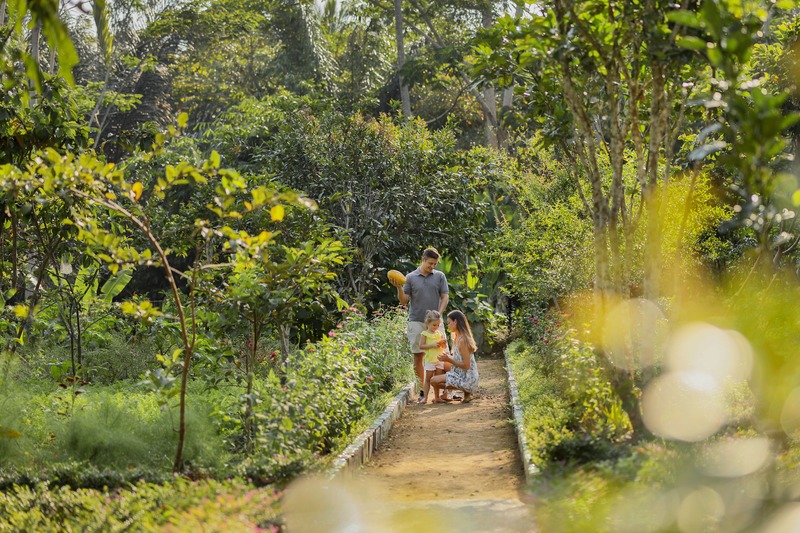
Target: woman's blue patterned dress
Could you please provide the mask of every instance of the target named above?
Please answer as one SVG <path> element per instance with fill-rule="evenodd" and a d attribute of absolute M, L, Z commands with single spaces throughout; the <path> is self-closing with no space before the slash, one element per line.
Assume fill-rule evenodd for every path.
<path fill-rule="evenodd" d="M 446 373 L 446 386 L 457 388 L 469 393 L 474 393 L 477 389 L 479 380 L 479 376 L 475 358 L 474 351 L 471 355 L 470 368 L 465 370 L 453 365 L 451 370 Z M 457 342 L 455 343 L 452 355 L 453 359 L 463 362 Z"/>

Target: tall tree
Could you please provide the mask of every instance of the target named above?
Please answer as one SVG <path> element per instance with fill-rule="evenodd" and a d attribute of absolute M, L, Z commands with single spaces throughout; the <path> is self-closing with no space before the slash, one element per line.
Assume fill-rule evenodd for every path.
<path fill-rule="evenodd" d="M 676 142 L 683 128 L 688 88 L 698 85 L 691 63 L 692 55 L 674 45 L 686 33 L 670 24 L 669 15 L 676 8 L 668 2 L 568 1 L 558 0 L 524 18 L 505 18 L 485 34 L 486 41 L 476 49 L 476 65 L 483 76 L 522 84 L 531 96 L 532 114 L 541 113 L 546 141 L 561 145 L 564 156 L 570 159 L 573 175 L 585 212 L 591 215 L 594 239 L 595 289 L 598 317 L 603 317 L 618 296 L 627 296 L 638 275 L 633 270 L 639 225 L 647 224 L 643 274 L 645 294 L 653 299 L 659 295 L 659 276 L 662 269 L 661 255 L 662 198 L 673 168 Z M 618 392 L 637 431 L 644 431 L 636 392 L 640 385 L 633 382 L 629 369 L 617 368 L 604 356 Z"/>
<path fill-rule="evenodd" d="M 401 99 L 402 112 L 405 117 L 411 117 L 411 106 L 408 86 L 405 81 L 404 76 L 402 71 L 405 64 L 405 56 L 404 33 L 403 21 L 402 0 L 395 0 L 394 5 L 395 31 L 395 36 L 397 52 L 397 65 Z"/>

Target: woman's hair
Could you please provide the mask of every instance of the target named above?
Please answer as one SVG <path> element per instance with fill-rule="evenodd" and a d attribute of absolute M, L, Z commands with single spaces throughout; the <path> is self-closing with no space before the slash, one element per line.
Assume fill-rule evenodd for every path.
<path fill-rule="evenodd" d="M 438 311 L 434 310 L 428 310 L 424 318 L 424 324 L 428 324 L 435 320 L 441 320 L 441 315 Z"/>
<path fill-rule="evenodd" d="M 456 325 L 456 329 L 459 338 L 464 340 L 473 352 L 477 350 L 477 347 L 473 337 L 469 323 L 464 313 L 459 310 L 454 310 L 447 314 L 448 319 L 455 321 Z"/>

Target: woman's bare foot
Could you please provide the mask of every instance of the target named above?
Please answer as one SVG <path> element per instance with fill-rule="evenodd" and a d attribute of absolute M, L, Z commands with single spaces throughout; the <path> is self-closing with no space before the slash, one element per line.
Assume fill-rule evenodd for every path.
<path fill-rule="evenodd" d="M 473 397 L 471 393 L 465 393 L 461 403 L 468 403 L 472 401 Z"/>
<path fill-rule="evenodd" d="M 448 403 L 448 401 L 444 399 L 440 398 L 435 398 L 437 399 L 433 400 L 433 403 L 441 404 L 442 403 Z"/>

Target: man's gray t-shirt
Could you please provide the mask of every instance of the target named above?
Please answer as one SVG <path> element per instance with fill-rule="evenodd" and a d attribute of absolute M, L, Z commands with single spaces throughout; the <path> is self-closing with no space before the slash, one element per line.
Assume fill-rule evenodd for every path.
<path fill-rule="evenodd" d="M 429 310 L 438 310 L 439 306 L 440 294 L 449 294 L 449 289 L 447 283 L 445 273 L 434 269 L 428 276 L 423 276 L 418 267 L 416 270 L 406 276 L 406 282 L 403 288 L 403 292 L 411 298 L 409 305 L 409 321 L 424 322 L 426 312 Z"/>

